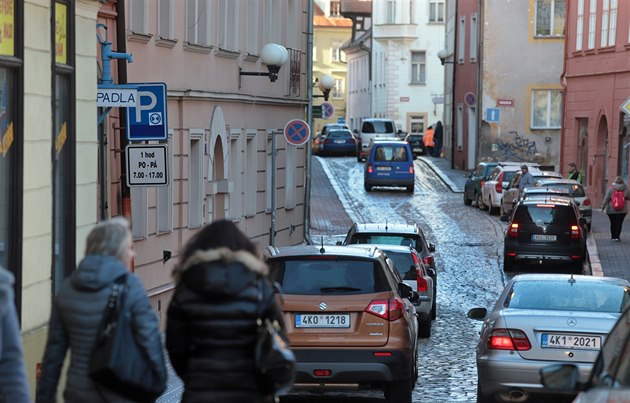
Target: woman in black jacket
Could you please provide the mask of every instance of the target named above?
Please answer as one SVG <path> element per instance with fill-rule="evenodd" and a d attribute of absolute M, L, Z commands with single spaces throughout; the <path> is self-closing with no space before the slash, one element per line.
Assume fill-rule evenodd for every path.
<path fill-rule="evenodd" d="M 134 255 L 132 238 L 128 221 L 120 216 L 110 220 L 98 223 L 88 236 L 86 246 L 86 255 L 75 272 L 63 282 L 53 303 L 48 332 L 48 338 L 43 361 L 41 376 L 37 384 L 36 399 L 38 403 L 56 401 L 56 391 L 67 350 L 71 350 L 70 361 L 64 393 L 64 402 L 116 402 L 139 401 L 121 395 L 92 381 L 88 373 L 90 356 L 97 337 L 101 320 L 115 280 L 123 275 L 127 276 L 123 313 L 129 315 L 135 339 L 140 349 L 144 351 L 148 364 L 152 368 L 161 389 L 166 389 L 167 374 L 157 317 L 151 306 L 145 289 L 137 276 L 128 271 Z M 148 401 L 155 399 L 142 399 Z"/>
<path fill-rule="evenodd" d="M 269 398 L 258 388 L 254 357 L 257 329 L 256 321 L 258 317 L 275 319 L 282 324 L 282 314 L 275 300 L 273 288 L 266 278 L 268 268 L 257 256 L 257 249 L 233 222 L 220 219 L 200 230 L 185 246 L 180 259 L 180 264 L 174 273 L 177 286 L 168 310 L 166 334 L 166 345 L 173 367 L 185 384 L 182 402 L 253 403 L 262 402 Z"/>

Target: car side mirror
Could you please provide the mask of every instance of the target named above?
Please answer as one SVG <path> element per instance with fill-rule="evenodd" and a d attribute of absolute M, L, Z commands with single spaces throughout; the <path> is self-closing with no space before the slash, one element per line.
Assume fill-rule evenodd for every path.
<path fill-rule="evenodd" d="M 541 383 L 547 388 L 553 391 L 577 391 L 579 387 L 579 370 L 574 364 L 559 364 L 557 365 L 552 365 L 541 368 L 540 373 Z"/>
<path fill-rule="evenodd" d="M 431 252 L 435 252 L 435 245 L 431 243 L 429 243 L 429 251 Z"/>
<path fill-rule="evenodd" d="M 470 319 L 479 320 L 483 320 L 486 318 L 487 314 L 487 308 L 477 307 L 478 308 L 473 308 L 468 311 L 466 316 Z"/>
<path fill-rule="evenodd" d="M 403 282 L 398 283 L 398 292 L 400 296 L 404 298 L 408 298 L 412 302 L 418 299 L 419 295 L 418 293 L 413 291 L 413 290 L 410 286 Z M 414 299 L 411 298 L 416 298 Z"/>
<path fill-rule="evenodd" d="M 504 215 L 500 217 L 500 221 L 505 222 L 509 222 L 510 218 L 508 215 Z"/>
<path fill-rule="evenodd" d="M 582 227 L 583 226 L 587 225 L 587 221 L 585 217 L 579 217 L 579 223 Z"/>

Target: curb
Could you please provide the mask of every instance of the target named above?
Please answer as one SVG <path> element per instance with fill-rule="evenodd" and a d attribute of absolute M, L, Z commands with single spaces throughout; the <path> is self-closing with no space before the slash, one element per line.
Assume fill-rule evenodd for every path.
<path fill-rule="evenodd" d="M 599 258 L 597 246 L 592 233 L 587 239 L 588 260 L 591 273 L 590 274 L 594 276 L 603 277 L 604 275 L 600 259 Z"/>
<path fill-rule="evenodd" d="M 446 185 L 450 188 L 452 192 L 457 193 L 463 193 L 464 190 L 454 183 L 448 176 L 444 174 L 442 170 L 438 167 L 429 159 L 422 157 L 417 158 L 430 167 L 430 169 L 434 171 Z"/>

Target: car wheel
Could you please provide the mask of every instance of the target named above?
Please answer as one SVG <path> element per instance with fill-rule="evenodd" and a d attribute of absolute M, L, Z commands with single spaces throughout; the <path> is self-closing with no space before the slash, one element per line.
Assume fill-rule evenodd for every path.
<path fill-rule="evenodd" d="M 414 185 L 409 185 L 411 186 L 406 186 L 406 189 L 407 193 L 414 193 Z"/>
<path fill-rule="evenodd" d="M 386 393 L 387 401 L 391 403 L 412 403 L 412 386 L 409 380 L 403 381 L 396 381 L 388 383 L 386 387 L 387 388 Z"/>
<path fill-rule="evenodd" d="M 498 212 L 499 208 L 495 207 L 490 204 L 488 204 L 488 209 L 489 215 L 496 215 Z"/>
<path fill-rule="evenodd" d="M 486 209 L 486 205 L 483 203 L 483 199 L 481 193 L 477 194 L 476 199 L 477 205 L 480 210 L 484 210 Z"/>
<path fill-rule="evenodd" d="M 493 403 L 495 400 L 484 395 L 482 393 L 480 389 L 479 385 L 477 385 L 477 403 Z"/>
<path fill-rule="evenodd" d="M 364 183 L 364 187 L 367 192 L 371 192 L 373 188 L 371 185 L 365 184 Z"/>
<path fill-rule="evenodd" d="M 418 336 L 421 338 L 430 338 L 431 334 L 432 322 L 430 318 L 426 319 L 428 320 L 422 321 L 418 321 L 418 326 L 419 331 L 418 332 Z"/>
<path fill-rule="evenodd" d="M 463 195 L 464 205 L 469 206 L 472 204 L 472 200 L 468 199 L 467 194 L 466 196 L 466 192 L 464 192 Z"/>
<path fill-rule="evenodd" d="M 515 271 L 513 258 L 509 257 L 504 257 L 503 267 L 503 271 L 506 272 L 511 272 Z"/>
<path fill-rule="evenodd" d="M 589 232 L 591 231 L 591 223 L 588 223 L 587 226 L 588 233 Z"/>

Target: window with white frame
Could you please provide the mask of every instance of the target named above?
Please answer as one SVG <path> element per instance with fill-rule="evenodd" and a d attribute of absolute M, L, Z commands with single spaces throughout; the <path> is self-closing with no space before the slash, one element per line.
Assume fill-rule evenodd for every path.
<path fill-rule="evenodd" d="M 129 15 L 129 25 L 130 30 L 134 33 L 143 34 L 148 34 L 148 18 L 147 9 L 148 7 L 147 0 L 138 0 L 130 2 Z"/>
<path fill-rule="evenodd" d="M 131 217 L 132 235 L 134 240 L 146 239 L 148 236 L 148 204 L 147 187 L 141 186 L 132 186 L 130 189 L 131 200 L 132 218 Z"/>
<path fill-rule="evenodd" d="M 258 171 L 258 154 L 256 138 L 256 132 L 248 132 L 247 135 L 246 154 L 244 160 L 245 166 L 244 170 L 245 174 L 245 187 L 244 191 L 245 201 L 244 212 L 246 217 L 250 217 L 256 215 L 257 199 Z"/>
<path fill-rule="evenodd" d="M 426 53 L 423 51 L 411 51 L 411 84 L 426 84 Z"/>
<path fill-rule="evenodd" d="M 341 17 L 341 1 L 339 0 L 331 0 L 330 3 L 330 17 Z"/>
<path fill-rule="evenodd" d="M 583 42 L 584 15 L 584 0 L 578 0 L 577 9 L 576 37 L 576 43 L 575 47 L 576 51 L 582 50 Z"/>
<path fill-rule="evenodd" d="M 209 34 L 210 18 L 210 9 L 208 0 L 187 0 L 186 39 L 188 43 L 201 46 L 209 46 L 210 44 Z"/>
<path fill-rule="evenodd" d="M 285 165 L 284 169 L 285 173 L 285 209 L 291 209 L 295 208 L 296 204 L 295 196 L 296 194 L 295 178 L 297 169 L 296 164 L 296 147 L 287 143 L 285 151 Z"/>
<path fill-rule="evenodd" d="M 589 0 L 589 21 L 588 40 L 587 49 L 593 49 L 595 45 L 596 20 L 597 1 L 595 0 Z"/>
<path fill-rule="evenodd" d="M 532 90 L 532 105 L 531 128 L 534 129 L 558 129 L 561 127 L 562 105 L 562 95 L 561 90 Z"/>
<path fill-rule="evenodd" d="M 188 223 L 188 228 L 197 228 L 203 226 L 203 201 L 205 189 L 203 179 L 203 151 L 204 147 L 203 142 L 203 130 L 199 130 L 191 129 L 190 137 L 189 164 L 188 202 L 188 208 L 189 212 Z"/>
<path fill-rule="evenodd" d="M 602 18 L 601 31 L 600 46 L 602 47 L 613 46 L 615 43 L 616 29 L 617 11 L 617 0 L 603 0 L 602 11 Z"/>
<path fill-rule="evenodd" d="M 429 22 L 436 23 L 444 23 L 444 10 L 445 10 L 443 1 L 429 1 Z"/>
<path fill-rule="evenodd" d="M 536 0 L 535 36 L 540 37 L 559 37 L 564 36 L 564 32 L 566 13 L 566 0 Z"/>
<path fill-rule="evenodd" d="M 173 24 L 173 5 L 174 3 L 170 0 L 158 0 L 157 6 L 158 20 L 158 35 L 160 39 L 174 39 Z"/>
<path fill-rule="evenodd" d="M 334 41 L 331 48 L 331 61 L 338 62 L 342 62 L 343 60 L 343 53 L 341 50 L 342 42 L 336 41 Z"/>
<path fill-rule="evenodd" d="M 396 20 L 396 1 L 394 0 L 387 0 L 386 9 L 386 24 L 395 24 Z"/>
<path fill-rule="evenodd" d="M 343 98 L 344 92 L 344 80 L 342 79 L 335 79 L 334 82 L 334 86 L 331 90 L 331 97 L 334 99 L 339 99 Z"/>
<path fill-rule="evenodd" d="M 458 43 L 457 50 L 458 64 L 463 64 L 465 60 L 465 49 L 466 29 L 465 31 L 466 25 L 466 16 L 461 16 L 459 22 L 460 27 L 458 35 Z"/>
<path fill-rule="evenodd" d="M 219 0 L 218 7 L 218 16 L 217 20 L 218 30 L 218 44 L 219 48 L 230 51 L 237 51 L 238 49 L 237 42 L 238 44 L 238 21 L 237 10 L 238 2 L 233 0 Z"/>
<path fill-rule="evenodd" d="M 253 55 L 257 55 L 259 52 L 260 45 L 259 24 L 261 11 L 260 8 L 260 2 L 253 2 L 245 8 L 247 15 L 247 25 L 246 50 L 248 54 Z"/>
<path fill-rule="evenodd" d="M 477 14 L 472 14 L 470 18 L 471 18 L 470 25 L 470 30 L 469 51 L 469 59 L 471 63 L 476 62 L 477 48 Z"/>
<path fill-rule="evenodd" d="M 242 165 L 242 157 L 240 147 L 240 130 L 232 130 L 230 138 L 231 138 L 230 151 L 230 165 L 229 179 L 232 183 L 232 188 L 229 197 L 229 206 L 230 210 L 229 215 L 232 220 L 239 220 L 242 215 L 242 182 L 243 178 Z"/>
<path fill-rule="evenodd" d="M 156 227 L 158 234 L 171 232 L 173 228 L 173 172 L 173 147 L 172 143 L 173 131 L 169 129 L 169 137 L 167 145 L 167 159 L 166 163 L 167 169 L 167 186 L 163 186 L 157 187 L 156 210 Z"/>

